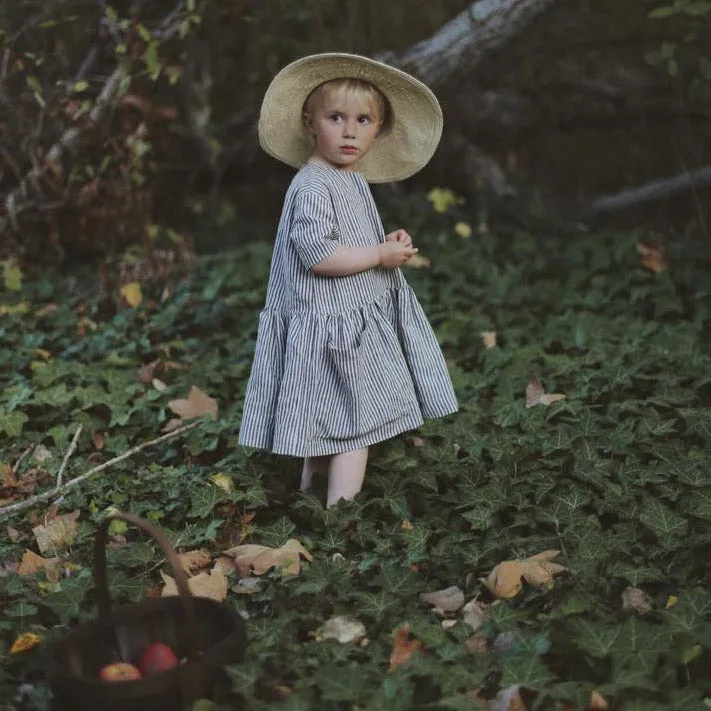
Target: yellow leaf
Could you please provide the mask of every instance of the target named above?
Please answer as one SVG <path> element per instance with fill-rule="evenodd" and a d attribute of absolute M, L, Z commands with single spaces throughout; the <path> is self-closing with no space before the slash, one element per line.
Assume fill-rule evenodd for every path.
<path fill-rule="evenodd" d="M 35 348 L 34 350 L 35 354 L 47 361 L 51 360 L 52 357 L 50 352 L 46 350 L 39 348 Z"/>
<path fill-rule="evenodd" d="M 228 495 L 232 493 L 233 488 L 232 481 L 225 472 L 220 472 L 212 476 L 213 483 L 219 487 L 228 494 Z"/>
<path fill-rule="evenodd" d="M 16 315 L 14 314 L 22 315 L 28 312 L 29 307 L 23 302 L 16 304 L 4 304 L 0 305 L 0 316 L 9 315 Z"/>
<path fill-rule="evenodd" d="M 497 346 L 497 331 L 482 331 L 480 334 L 483 343 L 486 349 L 491 349 Z"/>
<path fill-rule="evenodd" d="M 525 392 L 526 404 L 526 409 L 540 404 L 547 406 L 564 399 L 568 396 L 564 394 L 546 394 L 541 384 L 535 376 L 531 375 Z"/>
<path fill-rule="evenodd" d="M 282 547 L 276 549 L 261 545 L 249 544 L 236 546 L 226 551 L 225 554 L 234 558 L 235 564 L 241 575 L 246 576 L 251 568 L 255 575 L 261 575 L 271 568 L 276 567 L 282 569 L 285 574 L 294 575 L 299 573 L 301 565 L 300 558 L 302 556 L 311 562 L 313 556 L 295 539 L 289 539 Z"/>
<path fill-rule="evenodd" d="M 504 561 L 496 566 L 487 577 L 480 579 L 489 590 L 498 598 L 512 598 L 520 592 L 524 580 L 530 584 L 536 586 L 552 587 L 554 574 L 567 570 L 564 566 L 552 562 L 551 559 L 558 555 L 560 551 L 548 550 L 525 559 L 510 561 Z"/>
<path fill-rule="evenodd" d="M 141 287 L 139 282 L 131 282 L 122 285 L 120 291 L 121 295 L 129 306 L 136 308 L 142 303 L 142 294 Z"/>
<path fill-rule="evenodd" d="M 34 633 L 28 632 L 19 635 L 15 640 L 10 650 L 10 654 L 18 654 L 29 650 L 38 645 L 41 641 L 40 636 Z"/>
<path fill-rule="evenodd" d="M 472 228 L 468 223 L 460 221 L 455 224 L 454 229 L 455 233 L 460 237 L 465 239 L 471 237 L 472 233 Z"/>
<path fill-rule="evenodd" d="M 206 597 L 220 602 L 226 599 L 228 588 L 228 583 L 227 579 L 220 569 L 214 569 L 208 573 L 204 571 L 195 576 L 188 579 L 188 586 L 192 594 L 197 597 Z M 178 593 L 177 586 L 174 579 L 161 571 L 161 576 L 165 584 L 161 592 L 162 597 L 177 595 Z"/>
<path fill-rule="evenodd" d="M 12 291 L 20 291 L 22 287 L 22 282 L 23 274 L 17 262 L 13 259 L 9 259 L 2 262 L 3 270 L 3 281 L 5 289 Z"/>
<path fill-rule="evenodd" d="M 168 403 L 168 408 L 183 420 L 202 416 L 209 413 L 213 420 L 217 420 L 217 412 L 218 408 L 216 400 L 208 396 L 196 386 L 192 386 L 187 399 L 179 399 L 173 400 Z"/>
<path fill-rule="evenodd" d="M 678 597 L 673 595 L 670 595 L 665 606 L 665 609 L 668 609 L 672 607 L 678 603 Z"/>
<path fill-rule="evenodd" d="M 451 206 L 464 202 L 454 195 L 451 190 L 435 187 L 428 192 L 427 198 L 432 204 L 435 211 L 439 213 L 446 213 Z"/>

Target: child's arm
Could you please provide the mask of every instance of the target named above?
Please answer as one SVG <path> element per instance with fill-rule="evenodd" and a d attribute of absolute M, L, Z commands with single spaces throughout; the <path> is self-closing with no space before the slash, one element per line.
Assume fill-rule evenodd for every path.
<path fill-rule="evenodd" d="M 314 265 L 312 269 L 314 273 L 320 276 L 337 277 L 359 273 L 379 266 L 392 269 L 400 266 L 419 251 L 415 248 L 391 241 L 374 246 L 354 247 L 338 246 L 331 255 Z"/>

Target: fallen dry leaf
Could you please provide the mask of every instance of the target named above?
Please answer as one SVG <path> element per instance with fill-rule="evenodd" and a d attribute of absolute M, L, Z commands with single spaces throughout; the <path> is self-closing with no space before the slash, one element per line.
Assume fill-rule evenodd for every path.
<path fill-rule="evenodd" d="M 420 650 L 422 645 L 419 640 L 410 637 L 410 627 L 409 623 L 405 623 L 395 632 L 392 652 L 390 658 L 389 673 L 398 667 L 409 662 L 414 653 Z"/>
<path fill-rule="evenodd" d="M 585 711 L 607 711 L 609 708 L 609 704 L 603 696 L 598 691 L 593 690 L 588 704 L 585 709 Z M 555 705 L 556 711 L 580 711 L 575 705 L 569 702 L 559 701 Z"/>
<path fill-rule="evenodd" d="M 59 581 L 60 576 L 58 568 L 58 557 L 47 559 L 42 557 L 27 549 L 23 553 L 22 559 L 16 572 L 21 576 L 34 574 L 40 570 L 44 570 L 47 581 L 51 583 L 55 583 Z"/>
<path fill-rule="evenodd" d="M 644 591 L 639 588 L 628 586 L 622 593 L 622 605 L 624 610 L 633 610 L 640 614 L 646 614 L 652 611 L 651 601 L 649 597 Z"/>
<path fill-rule="evenodd" d="M 191 592 L 194 596 L 210 598 L 219 602 L 224 601 L 227 595 L 228 587 L 228 581 L 224 574 L 219 570 L 214 569 L 210 572 L 204 571 L 195 576 L 188 579 L 188 585 Z M 178 593 L 177 586 L 174 579 L 161 571 L 161 576 L 165 584 L 161 592 L 162 597 L 177 595 Z"/>
<path fill-rule="evenodd" d="M 171 411 L 179 416 L 180 420 L 187 420 L 207 414 L 211 416 L 213 420 L 217 419 L 218 406 L 216 400 L 210 397 L 197 387 L 192 386 L 187 399 L 178 399 L 169 401 L 167 406 Z"/>
<path fill-rule="evenodd" d="M 14 543 L 18 541 L 21 536 L 20 532 L 16 529 L 8 525 L 7 530 L 8 536 L 11 542 Z"/>
<path fill-rule="evenodd" d="M 558 555 L 560 551 L 548 550 L 526 559 L 502 562 L 497 565 L 486 578 L 480 578 L 486 587 L 498 598 L 510 598 L 516 596 L 522 588 L 522 579 L 534 586 L 552 587 L 554 574 L 567 570 L 564 566 L 551 562 L 551 559 Z"/>
<path fill-rule="evenodd" d="M 139 368 L 138 373 L 139 380 L 144 384 L 148 384 L 151 383 L 154 376 L 153 374 L 160 361 L 156 360 L 149 363 L 143 365 Z"/>
<path fill-rule="evenodd" d="M 491 349 L 497 346 L 497 331 L 482 331 L 480 334 L 483 344 L 486 349 Z"/>
<path fill-rule="evenodd" d="M 220 555 L 215 561 L 214 565 L 214 569 L 220 570 L 224 575 L 228 576 L 234 574 L 236 571 L 234 560 L 230 557 L 225 555 Z"/>
<path fill-rule="evenodd" d="M 191 576 L 207 567 L 211 561 L 211 556 L 208 550 L 203 548 L 204 549 L 195 550 L 182 553 L 178 555 L 183 569 L 189 577 Z"/>
<path fill-rule="evenodd" d="M 415 528 L 409 520 L 403 520 L 400 526 L 401 530 L 408 532 L 413 530 Z"/>
<path fill-rule="evenodd" d="M 665 271 L 669 267 L 664 247 L 656 247 L 640 242 L 636 246 L 637 251 L 642 255 L 641 264 L 646 268 L 657 273 Z"/>
<path fill-rule="evenodd" d="M 29 650 L 38 645 L 41 641 L 41 637 L 35 633 L 25 632 L 18 636 L 13 643 L 10 650 L 10 654 L 18 654 Z"/>
<path fill-rule="evenodd" d="M 464 592 L 457 586 L 452 586 L 445 589 L 429 593 L 424 593 L 420 594 L 420 600 L 425 603 L 433 606 L 433 610 L 436 614 L 443 615 L 458 611 L 464 604 Z"/>
<path fill-rule="evenodd" d="M 311 562 L 313 556 L 295 539 L 290 539 L 281 547 L 276 549 L 265 546 L 250 544 L 236 546 L 224 552 L 233 558 L 236 566 L 241 575 L 246 576 L 251 568 L 255 575 L 260 575 L 273 567 L 281 568 L 285 574 L 294 575 L 299 573 L 301 568 L 301 555 Z"/>
<path fill-rule="evenodd" d="M 316 641 L 322 641 L 331 639 L 343 644 L 354 642 L 359 642 L 366 637 L 367 632 L 365 626 L 357 619 L 351 616 L 344 615 L 334 617 L 328 620 L 319 627 L 314 634 Z"/>
<path fill-rule="evenodd" d="M 531 375 L 525 392 L 526 408 L 529 408 L 539 404 L 547 406 L 561 400 L 565 399 L 567 396 L 563 394 L 546 394 L 541 384 L 535 376 Z"/>
<path fill-rule="evenodd" d="M 37 542 L 40 552 L 44 553 L 56 551 L 71 545 L 76 537 L 78 527 L 77 520 L 80 515 L 80 510 L 71 513 L 58 516 L 49 522 L 34 527 L 32 530 Z"/>
<path fill-rule="evenodd" d="M 120 291 L 121 295 L 126 303 L 133 308 L 137 308 L 141 303 L 143 298 L 140 283 L 136 282 L 131 282 L 121 286 Z"/>
<path fill-rule="evenodd" d="M 469 626 L 470 626 L 473 632 L 477 632 L 482 625 L 489 620 L 489 606 L 484 603 L 479 602 L 475 597 L 462 608 L 462 621 Z"/>
<path fill-rule="evenodd" d="M 458 622 L 458 620 L 454 619 L 444 619 L 441 623 L 442 628 L 446 631 L 452 629 Z"/>
<path fill-rule="evenodd" d="M 160 392 L 164 392 L 168 387 L 166 383 L 161 380 L 157 378 L 153 378 L 151 382 L 154 389 Z"/>
<path fill-rule="evenodd" d="M 469 653 L 472 654 L 486 653 L 489 648 L 487 635 L 481 632 L 477 632 L 466 640 L 465 645 Z"/>
<path fill-rule="evenodd" d="M 219 472 L 211 477 L 213 483 L 222 489 L 228 495 L 232 493 L 233 487 L 232 481 L 228 475 L 223 472 Z"/>

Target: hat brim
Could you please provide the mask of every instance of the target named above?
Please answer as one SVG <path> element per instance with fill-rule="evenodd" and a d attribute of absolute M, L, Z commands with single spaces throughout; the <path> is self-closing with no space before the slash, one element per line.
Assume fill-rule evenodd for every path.
<path fill-rule="evenodd" d="M 309 94 L 322 83 L 339 78 L 352 78 L 364 80 L 376 86 L 388 100 L 391 112 L 389 130 L 378 135 L 370 151 L 353 165 L 353 169 L 361 172 L 368 181 L 374 183 L 399 181 L 411 176 L 427 164 L 434 153 L 441 137 L 443 121 L 441 108 L 435 96 L 426 85 L 405 72 L 363 56 L 341 53 L 324 53 L 301 58 L 283 68 L 273 79 L 265 94 L 261 108 L 258 127 L 260 145 L 269 155 L 296 168 L 304 164 L 314 152 L 313 140 L 303 124 L 302 113 L 304 103 Z"/>

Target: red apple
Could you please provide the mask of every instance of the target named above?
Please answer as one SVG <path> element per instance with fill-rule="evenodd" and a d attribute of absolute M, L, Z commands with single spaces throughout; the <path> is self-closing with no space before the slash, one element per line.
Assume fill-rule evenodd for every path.
<path fill-rule="evenodd" d="M 121 662 L 117 662 L 106 665 L 100 669 L 99 674 L 100 678 L 105 681 L 112 682 L 128 681 L 140 679 L 142 675 L 138 668 L 130 663 Z"/>
<path fill-rule="evenodd" d="M 166 644 L 158 642 L 151 645 L 145 649 L 138 663 L 138 667 L 140 671 L 144 676 L 148 676 L 173 669 L 179 665 L 179 660 L 171 647 Z"/>

